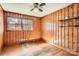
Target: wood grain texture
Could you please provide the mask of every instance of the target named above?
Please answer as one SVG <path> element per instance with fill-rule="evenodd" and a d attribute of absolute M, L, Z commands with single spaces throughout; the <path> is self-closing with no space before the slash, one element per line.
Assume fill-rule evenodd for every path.
<path fill-rule="evenodd" d="M 52 13 L 51 12 L 51 17 L 50 14 L 42 18 L 42 29 L 43 33 L 42 31 L 43 36 L 42 37 L 47 40 L 47 42 L 51 43 L 58 46 L 68 49 L 70 49 L 72 51 L 78 51 L 79 46 L 78 48 L 79 45 L 78 43 L 79 41 L 79 37 L 77 37 L 78 35 L 78 28 L 74 26 L 77 25 L 79 24 L 79 23 L 75 23 L 79 21 L 76 19 L 74 19 L 74 17 L 78 17 L 78 11 L 79 13 L 78 9 L 79 10 L 77 7 L 79 6 L 79 4 L 72 4 L 64 8 L 59 10 Z M 45 26 L 46 26 L 45 23 L 50 21 L 51 19 L 52 23 L 51 21 L 52 24 L 51 29 L 52 27 L 51 31 L 52 30 L 51 32 L 44 30 L 46 29 Z M 50 37 L 51 34 L 52 37 Z"/>
<path fill-rule="evenodd" d="M 75 3 L 76 4 L 72 4 L 64 8 L 54 12 L 48 15 L 41 18 L 37 17 L 30 16 L 17 13 L 6 11 L 3 12 L 3 11 L 1 7 L 0 8 L 0 15 L 3 19 L 3 14 L 4 12 L 4 37 L 3 44 L 6 45 L 10 45 L 19 43 L 28 41 L 37 39 L 42 38 L 46 40 L 48 42 L 64 48 L 67 49 L 72 50 L 70 51 L 75 51 L 79 52 L 79 35 L 78 37 L 79 33 L 79 26 L 75 26 L 75 25 L 79 25 L 79 19 L 73 18 L 75 17 L 79 17 L 79 4 Z M 7 20 L 8 16 L 16 17 L 21 18 L 31 18 L 33 21 L 33 30 L 31 31 L 8 31 L 7 28 Z M 0 31 L 0 49 L 2 45 L 3 33 L 3 21 L 0 20 L 1 23 L 0 24 L 1 26 L 0 27 L 2 31 Z M 63 21 L 63 22 L 61 21 L 62 19 Z"/>
<path fill-rule="evenodd" d="M 10 45 L 22 42 L 29 40 L 35 39 L 39 39 L 40 37 L 40 18 L 36 17 L 31 16 L 33 17 L 29 16 L 28 16 L 16 13 L 10 12 L 4 12 L 5 14 L 5 25 L 4 23 L 5 27 L 5 31 L 4 38 L 5 36 L 4 41 L 4 45 Z M 18 30 L 11 31 L 7 30 L 8 26 L 7 28 L 7 21 L 9 16 L 14 17 L 23 18 L 27 18 L 25 19 L 29 18 L 33 20 L 33 30 L 31 31 L 27 31 L 21 30 L 23 31 L 16 31 Z"/>
<path fill-rule="evenodd" d="M 40 44 L 36 43 L 32 44 L 33 43 L 29 44 L 25 43 L 26 44 L 18 45 L 17 45 L 6 47 L 5 48 L 0 55 L 3 56 L 75 56 L 75 55 L 70 53 L 66 51 L 56 47 L 52 45 L 46 43 L 42 43 Z M 38 48 L 38 46 L 39 46 L 39 47 Z M 38 53 L 38 51 L 39 51 L 39 52 Z"/>
<path fill-rule="evenodd" d="M 46 41 L 51 42 L 52 38 L 51 38 L 51 30 L 48 29 L 49 26 L 48 26 L 48 24 L 51 24 L 51 18 L 50 19 L 51 15 L 48 16 L 43 18 L 43 19 L 40 20 L 42 21 L 42 38 L 45 39 Z M 45 20 L 42 20 L 45 19 Z M 51 25 L 50 25 L 51 28 Z M 49 16 L 50 16 L 50 17 Z M 48 27 L 47 26 L 48 26 Z M 45 29 L 45 30 L 44 30 Z"/>
<path fill-rule="evenodd" d="M 0 53 L 3 45 L 3 35 L 4 29 L 3 20 L 4 22 L 3 17 L 3 8 L 1 6 L 0 4 Z"/>

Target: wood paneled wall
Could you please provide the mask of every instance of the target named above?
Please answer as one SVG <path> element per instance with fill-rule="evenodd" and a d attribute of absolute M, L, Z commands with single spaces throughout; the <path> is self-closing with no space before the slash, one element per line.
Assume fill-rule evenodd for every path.
<path fill-rule="evenodd" d="M 6 45 L 10 45 L 19 43 L 24 42 L 28 41 L 26 40 L 31 40 L 43 38 L 44 39 L 48 42 L 52 44 L 56 45 L 60 47 L 62 47 L 66 49 L 68 49 L 72 51 L 77 51 L 78 53 L 79 49 L 79 35 L 78 37 L 79 33 L 79 4 L 73 4 L 71 5 L 70 5 L 64 8 L 50 14 L 41 18 L 30 16 L 16 13 L 5 11 L 4 12 L 4 37 L 3 44 Z M 8 31 L 7 28 L 7 20 L 8 16 L 16 17 L 21 18 L 29 18 L 33 19 L 33 30 L 31 31 Z M 1 27 L 0 25 L 1 30 L 0 31 L 0 49 L 2 45 L 3 33 L 3 20 L 0 21 L 1 23 L 0 22 Z M 0 15 L 3 19 L 3 12 L 1 6 L 0 9 Z"/>
<path fill-rule="evenodd" d="M 3 9 L 0 4 L 0 50 L 1 50 L 3 42 L 3 32 L 4 28 L 3 23 Z"/>
<path fill-rule="evenodd" d="M 44 21 L 41 21 L 42 27 L 41 28 L 43 29 L 41 33 L 42 33 L 42 38 L 49 42 L 50 41 L 50 43 L 52 39 L 50 38 L 52 38 L 51 34 L 52 34 L 50 29 L 47 29 L 46 26 L 48 26 L 51 22 L 51 17 L 50 19 L 51 15 L 50 15 L 46 17 L 41 18 L 43 19 L 40 19 Z M 51 27 L 51 26 L 50 25 L 50 27 Z M 48 32 L 48 30 L 49 30 L 49 31 Z M 49 39 L 50 39 L 51 40 L 49 40 Z"/>
<path fill-rule="evenodd" d="M 79 43 L 78 45 L 79 42 L 79 38 L 78 37 L 79 31 L 78 33 L 79 29 L 78 31 L 79 24 L 78 26 L 79 22 L 79 14 L 78 16 L 79 10 L 79 4 L 73 4 L 71 5 L 70 5 L 64 8 L 50 14 L 46 16 L 41 19 L 42 23 L 42 38 L 46 40 L 47 42 L 51 43 L 60 47 L 62 47 L 66 49 L 68 49 L 72 51 L 77 51 L 78 53 L 79 49 L 78 46 L 79 48 Z M 52 25 L 46 25 L 46 23 L 50 23 Z M 51 30 L 48 30 L 49 27 L 51 27 Z"/>
<path fill-rule="evenodd" d="M 4 11 L 4 14 L 5 18 L 4 16 L 5 20 L 5 24 L 3 25 L 5 25 L 4 38 L 4 45 L 10 45 L 18 43 L 24 42 L 28 40 L 40 39 L 40 28 L 41 30 L 40 25 L 41 21 L 40 23 L 40 18 L 26 15 L 16 13 Z M 27 18 L 25 19 L 29 18 L 33 20 L 33 30 L 31 31 L 22 31 L 24 30 L 20 31 L 15 31 L 17 30 L 11 31 L 7 30 L 7 20 L 8 16 L 16 17 L 21 18 Z"/>

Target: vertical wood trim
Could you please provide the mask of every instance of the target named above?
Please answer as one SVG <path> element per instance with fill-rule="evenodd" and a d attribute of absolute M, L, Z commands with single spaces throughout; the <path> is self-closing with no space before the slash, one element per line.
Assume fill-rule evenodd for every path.
<path fill-rule="evenodd" d="M 59 34 L 58 31 L 59 33 L 58 27 L 59 23 L 58 25 L 58 10 L 57 13 L 57 44 L 59 44 L 59 40 L 58 42 L 59 38 Z"/>
<path fill-rule="evenodd" d="M 58 11 L 58 46 L 59 44 L 59 9 Z"/>
<path fill-rule="evenodd" d="M 57 19 L 58 16 L 56 11 L 56 43 L 58 46 L 58 17 Z"/>
<path fill-rule="evenodd" d="M 51 42 L 52 40 L 52 14 L 50 14 L 51 20 L 50 18 L 51 22 Z"/>
<path fill-rule="evenodd" d="M 77 28 L 77 53 L 79 51 L 78 48 L 79 44 L 78 46 L 79 43 L 78 42 L 78 34 L 79 36 L 78 31 L 78 26 Z M 76 22 L 76 26 L 77 24 L 79 22 Z M 77 20 L 78 20 L 78 19 L 77 18 Z"/>
<path fill-rule="evenodd" d="M 52 23 L 53 25 L 52 21 L 53 23 L 52 18 L 52 13 L 51 16 L 51 38 L 52 40 L 51 40 L 53 44 L 53 37 L 52 38 L 53 34 L 52 28 L 53 29 Z"/>
<path fill-rule="evenodd" d="M 69 21 L 68 23 L 68 49 L 69 47 Z M 69 17 L 69 5 L 68 7 L 68 19 Z"/>
<path fill-rule="evenodd" d="M 5 46 L 6 38 L 6 34 L 7 22 L 7 18 L 6 20 L 7 16 L 6 14 L 8 13 L 4 12 L 4 21 L 5 19 L 4 24 L 4 42 L 3 40 Z M 8 36 L 7 35 L 7 37 L 8 37 Z M 7 43 L 8 43 L 8 42 L 7 41 Z"/>
<path fill-rule="evenodd" d="M 54 11 L 54 43 L 56 44 L 56 30 L 55 29 L 56 29 L 55 25 L 56 21 L 56 15 Z"/>
<path fill-rule="evenodd" d="M 77 50 L 75 51 L 79 52 L 78 47 L 79 46 L 78 43 L 79 45 L 78 40 L 78 27 L 76 27 L 77 29 Z M 77 16 L 79 16 L 79 7 L 78 9 L 79 5 L 78 3 L 77 8 Z M 79 25 L 77 23 L 79 22 L 76 21 L 76 25 Z M 78 19 L 77 18 L 77 20 L 78 20 Z"/>
<path fill-rule="evenodd" d="M 56 32 L 55 27 L 56 29 L 55 25 L 56 21 L 55 17 L 56 19 L 55 13 L 54 11 L 54 44 L 57 44 L 55 43 L 56 39 L 55 37 L 56 33 L 55 30 Z"/>
<path fill-rule="evenodd" d="M 62 37 L 61 36 L 62 42 L 62 47 L 65 47 L 63 46 L 64 44 L 63 33 L 64 33 L 63 30 L 64 26 L 63 28 L 63 22 L 61 22 L 61 27 L 62 25 L 61 29 L 61 33 Z M 62 19 L 63 15 L 62 17 L 63 9 L 61 9 L 61 20 L 63 20 L 63 17 Z"/>
<path fill-rule="evenodd" d="M 59 28 L 61 28 L 61 46 L 63 46 L 62 43 L 62 27 Z M 61 13 L 60 16 L 61 14 L 61 19 L 62 21 L 62 9 L 61 10 L 60 9 Z M 62 26 L 62 22 L 61 21 L 61 26 Z"/>
<path fill-rule="evenodd" d="M 65 21 L 64 23 L 64 47 L 66 47 L 66 46 L 65 43 L 66 45 L 65 33 Z M 64 20 L 65 18 L 65 9 L 63 9 L 64 13 Z"/>
<path fill-rule="evenodd" d="M 53 45 L 54 43 L 54 14 L 52 14 L 53 16 Z"/>
<path fill-rule="evenodd" d="M 40 36 L 39 34 L 40 38 L 38 39 L 42 39 L 41 35 L 42 37 L 42 30 L 41 19 L 39 17 L 39 32 Z"/>
<path fill-rule="evenodd" d="M 5 24 L 4 24 L 5 22 L 4 18 L 5 20 L 5 14 L 3 10 L 3 25 L 4 23 L 3 27 L 4 26 L 4 28 L 3 37 L 4 35 L 3 39 L 3 43 L 2 48 L 4 46 L 5 34 Z"/>
<path fill-rule="evenodd" d="M 54 33 L 53 40 L 56 41 L 54 40 L 55 39 L 55 37 L 55 32 L 52 33 Z M 53 14 L 53 24 L 54 22 L 54 12 Z M 54 23 L 53 25 L 53 29 L 54 29 Z M 54 31 L 55 30 L 53 30 L 53 31 Z"/>
<path fill-rule="evenodd" d="M 73 41 L 74 41 L 73 38 L 73 33 L 74 29 L 73 22 L 74 24 L 73 20 L 75 19 L 72 19 L 72 51 L 73 49 L 73 44 L 74 46 Z M 72 6 L 72 18 L 74 18 L 74 14 L 73 11 L 74 11 L 73 8 L 73 4 Z"/>
<path fill-rule="evenodd" d="M 55 13 L 55 11 L 53 15 L 54 15 L 54 44 L 56 44 L 55 41 L 56 41 L 55 36 L 56 35 L 55 32 L 56 34 L 55 30 L 56 32 L 55 27 L 56 29 L 55 24 L 55 19 L 56 21 L 55 17 L 56 19 Z"/>

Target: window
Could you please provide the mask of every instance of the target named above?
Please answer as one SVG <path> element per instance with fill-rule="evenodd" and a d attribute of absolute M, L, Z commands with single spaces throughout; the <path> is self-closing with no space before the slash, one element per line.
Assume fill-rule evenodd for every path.
<path fill-rule="evenodd" d="M 33 26 L 32 21 L 33 20 L 27 19 L 29 20 L 24 19 L 22 22 L 23 26 L 23 30 L 32 30 L 32 24 Z"/>
<path fill-rule="evenodd" d="M 20 18 L 8 17 L 8 30 L 22 30 L 21 25 L 21 19 Z"/>
<path fill-rule="evenodd" d="M 32 30 L 32 24 L 33 26 L 32 21 L 33 20 L 29 19 L 17 18 L 12 17 L 8 17 L 8 30 Z"/>

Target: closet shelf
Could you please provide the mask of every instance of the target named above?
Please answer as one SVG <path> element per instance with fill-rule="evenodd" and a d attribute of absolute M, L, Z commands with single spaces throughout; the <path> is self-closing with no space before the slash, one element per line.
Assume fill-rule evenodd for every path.
<path fill-rule="evenodd" d="M 58 21 L 63 22 L 73 20 L 71 19 L 78 20 L 79 18 L 79 17 L 73 17 L 75 18 L 71 18 L 62 20 L 58 20 Z"/>
<path fill-rule="evenodd" d="M 79 27 L 79 25 L 72 25 L 70 26 L 57 26 L 60 27 Z"/>

